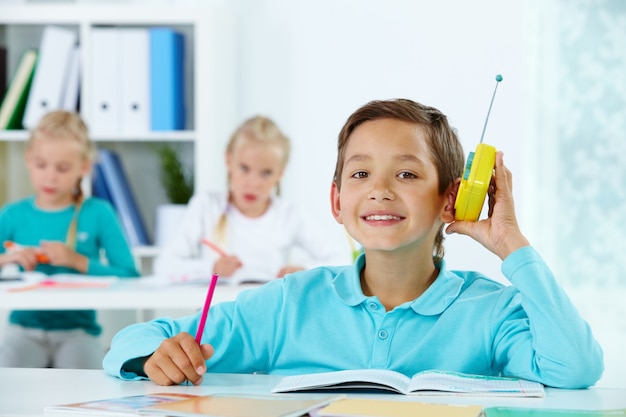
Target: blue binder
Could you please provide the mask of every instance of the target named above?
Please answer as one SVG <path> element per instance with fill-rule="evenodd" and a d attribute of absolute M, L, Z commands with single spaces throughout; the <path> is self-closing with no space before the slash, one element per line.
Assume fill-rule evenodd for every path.
<path fill-rule="evenodd" d="M 110 195 L 102 167 L 100 162 L 96 162 L 93 167 L 92 182 L 92 195 L 108 201 L 114 208 L 115 206 L 113 200 Z"/>
<path fill-rule="evenodd" d="M 174 130 L 185 130 L 185 118 L 186 114 L 185 107 L 184 80 L 184 39 L 183 35 L 169 28 L 150 28 L 150 78 L 151 130 L 155 131 Z"/>
<path fill-rule="evenodd" d="M 117 153 L 101 148 L 98 152 L 99 160 L 96 166 L 95 180 L 99 178 L 104 180 L 104 185 L 98 184 L 101 185 L 99 189 L 93 190 L 97 193 L 102 193 L 105 189 L 103 197 L 108 193 L 109 198 L 117 212 L 129 242 L 130 246 L 150 245 L 150 241 L 148 235 L 144 222 Z"/>

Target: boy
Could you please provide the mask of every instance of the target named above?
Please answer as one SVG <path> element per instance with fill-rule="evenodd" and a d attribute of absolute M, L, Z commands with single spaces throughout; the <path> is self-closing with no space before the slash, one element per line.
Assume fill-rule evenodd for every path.
<path fill-rule="evenodd" d="M 537 381 L 552 387 L 581 388 L 595 384 L 603 370 L 602 351 L 588 327 L 537 253 L 531 247 L 518 228 L 513 206 L 511 175 L 503 163 L 502 153 L 497 154 L 494 180 L 490 192 L 490 217 L 474 223 L 454 220 L 454 203 L 463 167 L 463 150 L 445 115 L 434 109 L 405 99 L 369 102 L 350 116 L 339 135 L 337 164 L 331 191 L 332 214 L 365 249 L 352 266 L 319 268 L 301 272 L 251 291 L 242 293 L 235 302 L 218 304 L 211 309 L 200 347 L 193 341 L 200 314 L 179 319 L 160 319 L 130 326 L 115 337 L 103 365 L 107 372 L 125 379 L 148 378 L 161 385 L 176 384 L 186 380 L 199 385 L 207 368 L 214 372 L 297 374 L 361 368 L 382 368 L 395 370 L 409 376 L 425 369 L 436 369 L 486 375 L 506 375 Z M 503 260 L 502 272 L 514 285 L 506 287 L 475 272 L 447 270 L 443 258 L 443 226 L 448 222 L 447 233 L 468 234 Z"/>

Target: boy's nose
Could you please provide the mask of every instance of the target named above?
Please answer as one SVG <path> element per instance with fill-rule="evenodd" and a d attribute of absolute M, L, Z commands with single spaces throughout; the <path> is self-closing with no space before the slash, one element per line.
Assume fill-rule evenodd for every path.
<path fill-rule="evenodd" d="M 382 181 L 377 181 L 379 182 L 374 183 L 372 188 L 369 193 L 368 198 L 375 200 L 392 200 L 396 197 L 391 188 L 386 182 Z"/>

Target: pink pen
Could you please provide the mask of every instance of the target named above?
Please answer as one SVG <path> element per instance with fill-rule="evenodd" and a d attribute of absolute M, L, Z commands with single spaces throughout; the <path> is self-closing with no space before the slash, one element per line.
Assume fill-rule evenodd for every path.
<path fill-rule="evenodd" d="M 201 243 L 217 253 L 219 255 L 222 257 L 226 257 L 228 255 L 221 248 L 212 242 L 205 238 L 201 239 Z"/>
<path fill-rule="evenodd" d="M 207 294 L 203 308 L 201 317 L 199 322 L 195 340 L 199 346 L 202 336 L 206 320 L 207 317 L 218 278 L 217 274 L 213 273 L 211 279 Z"/>

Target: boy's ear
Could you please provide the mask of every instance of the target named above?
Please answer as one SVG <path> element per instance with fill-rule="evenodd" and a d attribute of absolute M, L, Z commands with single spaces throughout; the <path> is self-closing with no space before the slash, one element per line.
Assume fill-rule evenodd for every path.
<path fill-rule="evenodd" d="M 452 223 L 455 219 L 455 204 L 458 191 L 461 180 L 458 178 L 454 183 L 450 185 L 447 191 L 445 192 L 446 196 L 446 204 L 442 213 L 442 220 L 446 223 Z"/>
<path fill-rule="evenodd" d="M 343 224 L 341 217 L 340 193 L 335 181 L 333 181 L 331 187 L 330 197 L 332 214 L 335 219 L 339 224 Z"/>

